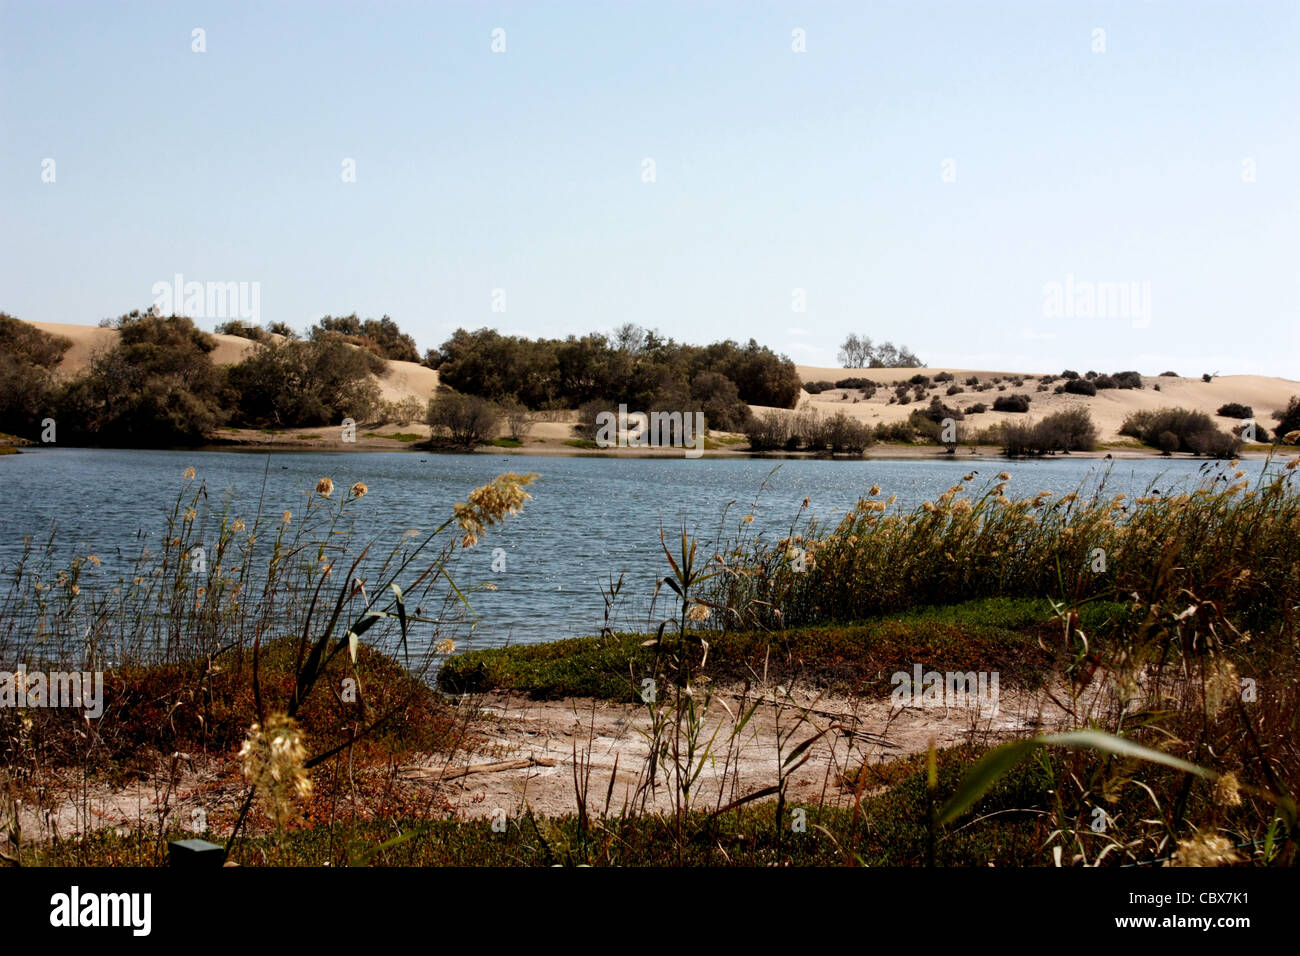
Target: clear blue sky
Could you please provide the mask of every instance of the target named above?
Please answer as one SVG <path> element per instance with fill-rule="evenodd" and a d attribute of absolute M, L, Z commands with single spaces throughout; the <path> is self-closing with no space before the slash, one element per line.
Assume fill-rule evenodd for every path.
<path fill-rule="evenodd" d="M 1257 373 L 1300 377 L 1300 3 L 1276 2 L 682 3 L 2 3 L 0 20 L 0 309 L 30 320 L 88 323 L 151 303 L 153 285 L 181 272 L 187 280 L 260 282 L 262 318 L 303 328 L 324 314 L 391 315 L 427 349 L 459 326 L 554 336 L 636 322 L 689 342 L 755 337 L 801 362 L 830 364 L 847 331 L 907 344 L 932 366 Z M 1045 316 L 1044 285 L 1073 281 L 1150 283 L 1150 320 Z M 193 28 L 206 30 L 206 53 L 191 52 Z M 491 311 L 492 289 L 506 290 L 506 313 Z M 492 53 L 492 29 L 505 29 L 506 53 Z M 341 182 L 343 159 L 356 160 L 356 183 Z M 793 289 L 806 290 L 806 312 L 791 311 Z M 806 30 L 806 53 L 792 51 L 793 29 Z M 642 182 L 642 159 L 654 159 L 656 182 Z M 55 159 L 56 182 L 41 182 L 45 158 Z M 1105 29 L 1105 53 L 1093 52 L 1093 28 Z M 944 160 L 955 161 L 956 182 L 943 182 Z M 1244 159 L 1254 161 L 1256 182 L 1243 182 Z"/>

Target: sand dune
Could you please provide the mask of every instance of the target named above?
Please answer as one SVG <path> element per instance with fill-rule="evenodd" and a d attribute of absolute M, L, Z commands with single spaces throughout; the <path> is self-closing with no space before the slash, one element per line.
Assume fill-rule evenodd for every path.
<path fill-rule="evenodd" d="M 990 407 L 997 396 L 1020 393 L 1031 397 L 1029 414 L 989 412 L 968 417 L 967 422 L 979 429 L 1000 421 L 1035 420 L 1059 410 L 1080 405 L 1089 409 L 1103 443 L 1123 440 L 1118 431 L 1127 416 L 1137 410 L 1176 406 L 1202 411 L 1214 417 L 1218 408 L 1229 401 L 1251 406 L 1260 425 L 1274 428 L 1273 412 L 1286 406 L 1292 395 L 1300 395 L 1300 382 L 1287 379 L 1245 375 L 1219 377 L 1208 383 L 1196 378 L 1143 376 L 1143 389 L 1105 389 L 1093 397 L 1052 393 L 1059 380 L 1048 385 L 1048 391 L 1038 392 L 1038 373 L 948 368 L 919 369 L 844 369 L 797 365 L 802 382 L 832 381 L 861 376 L 887 386 L 906 381 L 919 372 L 932 377 L 942 371 L 953 373 L 955 383 L 967 388 L 964 393 L 946 396 L 947 382 L 929 390 L 926 400 L 937 394 L 946 405 L 964 410 L 978 401 Z M 811 395 L 803 391 L 799 400 L 824 413 L 840 411 L 869 423 L 900 421 L 925 404 L 891 405 L 892 389 L 880 388 L 870 400 L 853 401 L 861 394 L 854 390 L 833 390 Z M 1000 377 L 1005 388 L 978 392 L 962 383 L 973 375 L 985 383 Z M 1222 428 L 1237 424 L 1236 420 L 1219 419 Z M 1023 378 L 1022 387 L 1011 384 L 1016 378 Z"/>
<path fill-rule="evenodd" d="M 438 371 L 412 362 L 400 361 L 389 361 L 387 371 L 377 378 L 384 401 L 397 401 L 413 396 L 424 403 L 434 396 L 439 383 Z"/>
<path fill-rule="evenodd" d="M 946 396 L 947 382 L 929 389 L 926 400 L 935 395 L 951 407 L 965 409 L 978 401 L 990 407 L 997 396 L 1018 393 L 1029 395 L 1031 402 L 1029 415 L 992 412 L 968 416 L 967 421 L 978 429 L 1002 421 L 1037 419 L 1064 408 L 1083 406 L 1090 411 L 1102 442 L 1122 441 L 1119 430 L 1126 416 L 1137 410 L 1176 406 L 1202 411 L 1212 416 L 1225 403 L 1234 402 L 1251 406 L 1260 424 L 1274 428 L 1273 412 L 1286 406 L 1292 395 L 1300 395 L 1300 382 L 1287 379 L 1245 375 L 1219 377 L 1208 383 L 1196 378 L 1143 376 L 1144 389 L 1106 389 L 1092 397 L 1054 393 L 1055 381 L 1044 392 L 1037 391 L 1039 373 L 948 368 L 916 369 L 846 369 L 798 365 L 800 381 L 834 381 L 849 377 L 864 377 L 887 386 L 906 381 L 919 372 L 931 376 L 947 370 L 966 390 L 961 394 Z M 871 424 L 904 420 L 922 404 L 888 404 L 893 390 L 881 387 L 871 399 L 863 400 L 859 391 L 835 389 L 814 395 L 801 391 L 800 402 L 827 414 L 840 411 Z M 41 330 L 69 338 L 73 343 L 57 371 L 68 377 L 84 370 L 93 354 L 114 344 L 117 334 L 115 329 L 60 323 L 31 323 Z M 385 372 L 375 378 L 385 402 L 413 398 L 423 403 L 433 397 L 439 384 L 438 372 L 415 363 L 390 361 Z M 243 359 L 256 344 L 238 336 L 212 335 L 218 344 L 212 356 L 217 365 L 233 364 Z M 553 422 L 534 425 L 533 437 L 560 444 L 572 434 L 570 425 Z M 1001 377 L 1003 387 L 979 392 L 963 384 L 972 375 L 985 383 Z M 1224 428 L 1236 420 L 1217 419 Z M 1016 378 L 1024 379 L 1021 387 L 1012 384 Z M 767 409 L 754 406 L 756 413 Z"/>
<path fill-rule="evenodd" d="M 73 342 L 56 371 L 60 376 L 71 377 L 84 371 L 94 353 L 110 348 L 116 342 L 118 334 L 116 329 L 61 323 L 33 322 L 33 326 L 48 333 L 65 337 Z M 438 386 L 438 375 L 436 371 L 412 362 L 390 361 L 384 374 L 375 377 L 384 401 L 397 401 L 413 396 L 423 403 L 433 396 Z M 257 343 L 238 336 L 209 333 L 217 344 L 211 355 L 216 365 L 231 365 L 242 361 Z"/>

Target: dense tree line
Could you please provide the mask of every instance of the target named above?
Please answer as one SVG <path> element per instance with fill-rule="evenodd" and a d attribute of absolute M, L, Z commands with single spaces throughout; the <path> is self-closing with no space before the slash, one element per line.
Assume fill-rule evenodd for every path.
<path fill-rule="evenodd" d="M 490 329 L 458 330 L 425 360 L 438 369 L 441 381 L 458 391 L 497 401 L 514 398 L 533 409 L 581 407 L 594 402 L 608 408 L 623 403 L 636 410 L 705 410 L 711 428 L 741 428 L 748 419 L 748 403 L 788 408 L 794 406 L 801 385 L 793 362 L 752 340 L 743 346 L 730 340 L 705 346 L 686 345 L 633 325 L 625 325 L 612 335 L 593 334 L 561 340 L 507 336 Z"/>
<path fill-rule="evenodd" d="M 200 444 L 225 421 L 227 396 L 224 376 L 210 359 L 215 341 L 184 316 L 161 317 L 150 312 L 136 311 L 112 320 L 120 335 L 112 347 L 93 354 L 83 374 L 52 387 L 45 397 L 45 416 L 55 419 L 58 442 L 144 447 Z"/>
<path fill-rule="evenodd" d="M 222 369 L 210 357 L 216 342 L 186 317 L 135 311 L 103 323 L 118 330 L 120 336 L 112 346 L 94 353 L 82 374 L 59 382 L 52 374 L 71 342 L 0 314 L 0 430 L 33 440 L 42 440 L 42 421 L 55 420 L 55 440 L 61 443 L 159 447 L 204 443 L 221 425 L 293 427 L 337 424 L 347 416 L 362 421 L 381 410 L 380 393 L 370 373 L 384 370 L 383 360 L 369 350 L 359 349 L 333 338 L 275 341 L 264 335 L 244 361 Z"/>

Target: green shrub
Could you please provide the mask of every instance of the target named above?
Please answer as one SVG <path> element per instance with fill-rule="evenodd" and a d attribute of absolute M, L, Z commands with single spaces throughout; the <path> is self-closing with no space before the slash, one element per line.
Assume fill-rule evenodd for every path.
<path fill-rule="evenodd" d="M 1132 413 L 1125 420 L 1120 430 L 1121 434 L 1137 438 L 1145 444 L 1167 452 L 1180 451 L 1215 457 L 1231 457 L 1240 448 L 1240 440 L 1217 429 L 1209 416 L 1202 412 L 1179 408 L 1163 408 L 1156 410 L 1143 410 Z M 1178 437 L 1178 447 L 1170 448 L 1166 433 Z"/>
<path fill-rule="evenodd" d="M 1226 403 L 1219 407 L 1216 413 L 1218 416 L 1239 419 L 1250 419 L 1254 417 L 1253 407 L 1239 403 Z"/>
<path fill-rule="evenodd" d="M 493 438 L 501 416 L 499 408 L 482 398 L 454 392 L 438 396 L 430 401 L 426 422 L 447 437 L 454 446 L 465 448 L 472 448 Z"/>
<path fill-rule="evenodd" d="M 1000 397 L 995 398 L 993 405 L 993 410 L 1003 412 L 1025 413 L 1029 411 L 1030 400 L 1027 395 L 1017 393 Z"/>

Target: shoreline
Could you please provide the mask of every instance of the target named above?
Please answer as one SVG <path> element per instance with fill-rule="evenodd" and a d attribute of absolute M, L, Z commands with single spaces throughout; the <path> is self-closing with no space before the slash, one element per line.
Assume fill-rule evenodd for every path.
<path fill-rule="evenodd" d="M 359 439 L 354 442 L 331 441 L 223 441 L 194 446 L 159 448 L 127 448 L 115 446 L 51 446 L 63 448 L 97 448 L 101 450 L 172 450 L 203 453 L 222 452 L 269 454 L 305 452 L 327 454 L 352 453 L 408 453 L 428 456 L 463 455 L 621 459 L 684 459 L 681 449 L 608 448 L 596 449 L 558 446 L 548 443 L 539 447 L 482 445 L 472 449 L 434 449 L 396 440 L 380 439 Z M 1169 460 L 1207 461 L 1228 460 L 1182 453 L 1166 456 L 1153 449 L 1116 447 L 1038 456 L 1007 456 L 993 445 L 965 446 L 951 454 L 934 445 L 876 445 L 861 456 L 834 455 L 804 452 L 754 452 L 724 448 L 708 448 L 697 460 L 714 459 L 775 461 L 814 460 L 849 462 L 872 461 L 1000 461 L 1022 463 L 1080 459 L 1102 461 Z M 1243 461 L 1265 461 L 1271 457 L 1285 459 L 1300 453 L 1300 447 L 1278 445 L 1243 449 L 1234 457 Z M 17 453 L 30 453 L 48 447 L 28 442 Z"/>

